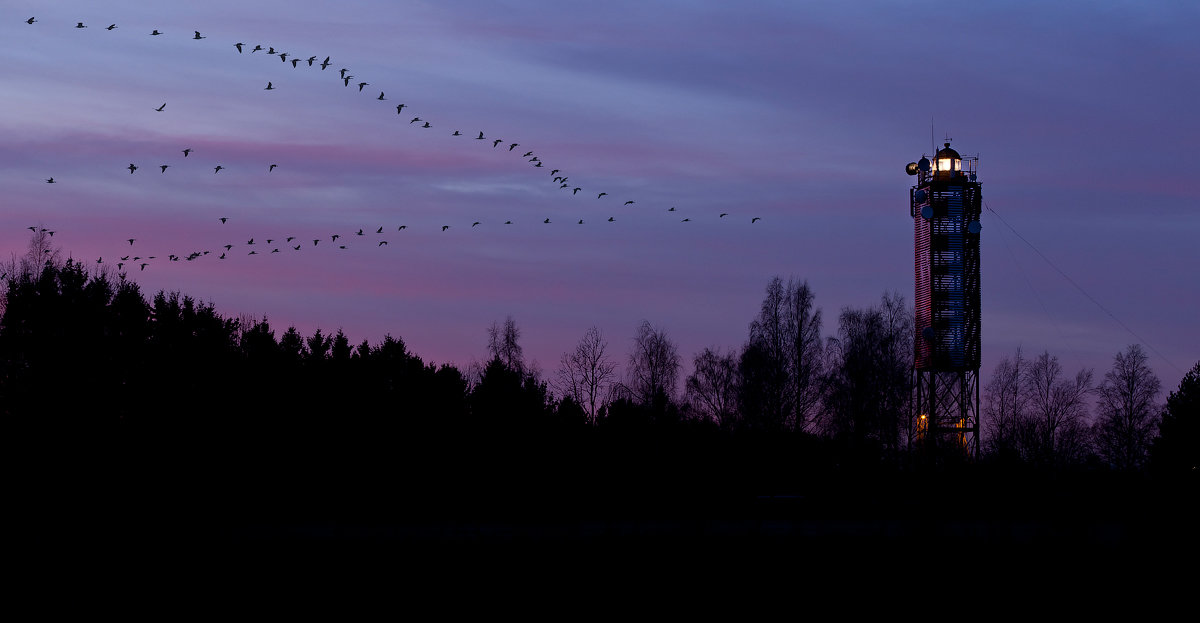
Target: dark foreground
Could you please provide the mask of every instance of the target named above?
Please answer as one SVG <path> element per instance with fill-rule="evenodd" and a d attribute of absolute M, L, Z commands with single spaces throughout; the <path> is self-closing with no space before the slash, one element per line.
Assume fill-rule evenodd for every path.
<path fill-rule="evenodd" d="M 195 572 L 217 562 L 224 574 L 364 572 L 421 583 L 460 580 L 518 581 L 522 578 L 678 578 L 798 580 L 839 583 L 841 578 L 892 583 L 902 576 L 975 583 L 1023 569 L 1026 576 L 1066 574 L 1073 580 L 1154 569 L 1153 561 L 1196 554 L 1195 489 L 1103 474 L 1013 474 L 983 469 L 895 471 L 815 465 L 785 448 L 763 442 L 734 444 L 727 439 L 648 439 L 622 443 L 575 438 L 527 440 L 494 438 L 409 440 L 352 435 L 260 435 L 241 441 L 175 432 L 170 436 L 97 435 L 87 439 L 37 436 L 10 441 L 9 537 L 30 578 L 83 569 L 99 572 L 116 562 L 169 573 Z"/>

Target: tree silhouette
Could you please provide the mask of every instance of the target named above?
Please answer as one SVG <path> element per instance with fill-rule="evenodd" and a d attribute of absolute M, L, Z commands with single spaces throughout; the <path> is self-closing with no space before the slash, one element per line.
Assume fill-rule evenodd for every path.
<path fill-rule="evenodd" d="M 664 406 L 671 401 L 674 395 L 681 366 L 676 346 L 664 330 L 653 327 L 649 322 L 644 320 L 639 327 L 628 356 L 628 366 L 626 388 L 634 402 L 644 406 L 660 403 Z"/>
<path fill-rule="evenodd" d="M 1022 383 L 1026 365 L 1021 349 L 1018 348 L 1014 358 L 1003 357 L 994 369 L 992 377 L 985 387 L 983 404 L 985 447 L 988 454 L 1001 460 L 1018 458 L 1020 450 L 1020 440 L 1029 434 L 1022 429 L 1028 425 L 1027 400 Z"/>
<path fill-rule="evenodd" d="M 814 296 L 807 283 L 790 279 L 786 285 L 778 276 L 769 282 L 758 317 L 750 324 L 748 341 L 741 360 L 742 390 L 745 394 L 743 415 L 757 427 L 772 430 L 808 430 L 819 413 L 823 356 L 821 329 L 821 311 L 813 307 Z"/>
<path fill-rule="evenodd" d="M 685 380 L 686 395 L 691 409 L 703 419 L 710 421 L 719 428 L 730 429 L 736 424 L 739 387 L 738 376 L 738 356 L 731 350 L 723 353 L 711 348 L 706 348 L 694 357 L 693 372 Z"/>
<path fill-rule="evenodd" d="M 589 328 L 574 350 L 563 353 L 555 380 L 555 389 L 565 397 L 569 397 L 574 405 L 582 410 L 589 424 L 594 425 L 615 377 L 616 364 L 607 356 L 607 343 L 597 326 Z"/>
<path fill-rule="evenodd" d="M 1125 352 L 1116 354 L 1113 365 L 1096 391 L 1098 396 L 1095 438 L 1100 456 L 1116 469 L 1124 471 L 1140 470 L 1145 466 L 1151 442 L 1157 432 L 1160 407 L 1155 402 L 1161 387 L 1160 381 L 1147 364 L 1147 356 L 1139 344 L 1131 344 Z"/>
<path fill-rule="evenodd" d="M 1024 442 L 1027 457 L 1048 468 L 1081 463 L 1085 459 L 1090 449 L 1089 430 L 1086 420 L 1088 415 L 1086 398 L 1092 391 L 1092 370 L 1082 368 L 1073 379 L 1064 378 L 1058 359 L 1044 351 L 1028 367 L 1024 382 L 1029 414 L 1033 424 L 1030 428 L 1034 436 Z"/>
<path fill-rule="evenodd" d="M 1153 442 L 1151 449 L 1151 464 L 1156 472 L 1171 477 L 1185 477 L 1196 483 L 1200 469 L 1200 360 L 1183 378 L 1177 390 L 1170 393 L 1163 409 L 1159 426 L 1159 435 Z"/>
<path fill-rule="evenodd" d="M 905 440 L 901 437 L 910 429 L 912 368 L 912 323 L 911 314 L 898 292 L 883 295 L 880 306 L 863 310 L 844 308 L 839 317 L 839 336 L 828 343 L 830 359 L 826 380 L 827 388 L 825 429 L 829 435 L 849 445 L 853 452 L 872 454 L 877 451 L 886 456 L 895 456 Z"/>

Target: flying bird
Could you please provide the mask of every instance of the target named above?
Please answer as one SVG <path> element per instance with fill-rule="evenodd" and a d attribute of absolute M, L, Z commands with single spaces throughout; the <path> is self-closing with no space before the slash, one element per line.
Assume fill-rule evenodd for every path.
<path fill-rule="evenodd" d="M 512 221 L 510 220 L 506 220 L 504 224 L 507 225 L 511 225 L 512 223 Z"/>
<path fill-rule="evenodd" d="M 229 217 L 219 217 L 220 222 L 223 224 L 224 224 L 227 222 L 228 218 Z"/>
<path fill-rule="evenodd" d="M 235 43 L 234 45 L 237 49 L 239 53 L 243 53 L 243 47 L 244 43 Z"/>
<path fill-rule="evenodd" d="M 608 222 L 615 222 L 615 218 L 610 216 L 608 219 Z"/>
<path fill-rule="evenodd" d="M 584 224 L 583 218 L 578 221 L 578 224 L 582 225 L 583 224 Z"/>
<path fill-rule="evenodd" d="M 51 184 L 56 183 L 55 179 L 52 177 L 45 180 L 46 182 Z"/>
<path fill-rule="evenodd" d="M 160 165 L 160 169 L 161 169 L 160 173 L 165 173 L 165 170 L 171 165 L 167 165 L 163 164 L 165 165 Z"/>
<path fill-rule="evenodd" d="M 288 53 L 284 52 L 279 54 L 281 61 L 282 62 L 286 63 L 287 62 L 287 58 Z"/>
<path fill-rule="evenodd" d="M 720 215 L 719 213 L 719 218 L 722 218 L 728 215 L 728 213 L 721 213 Z"/>
<path fill-rule="evenodd" d="M 380 241 L 377 246 L 384 246 L 388 244 L 389 243 L 385 240 L 381 241 Z"/>
<path fill-rule="evenodd" d="M 348 75 L 343 78 L 344 82 L 344 86 L 348 87 L 350 81 L 353 77 L 352 75 Z"/>
<path fill-rule="evenodd" d="M 482 224 L 478 221 L 474 222 L 473 221 L 472 227 L 474 227 L 480 224 Z"/>
<path fill-rule="evenodd" d="M 110 31 L 117 28 L 117 25 L 115 24 L 111 24 L 105 29 Z"/>
<path fill-rule="evenodd" d="M 690 222 L 690 218 L 685 218 L 680 221 L 682 222 Z"/>
<path fill-rule="evenodd" d="M 382 90 L 377 99 L 381 101 L 383 101 L 385 100 L 384 93 Z"/>
<path fill-rule="evenodd" d="M 155 110 L 159 112 L 162 112 L 165 108 L 166 103 L 163 103 L 161 106 L 156 108 Z"/>
<path fill-rule="evenodd" d="M 598 194 L 598 199 L 608 194 L 606 192 L 602 192 Z"/>
<path fill-rule="evenodd" d="M 666 211 L 671 212 L 677 211 L 675 210 L 677 209 L 673 206 Z"/>
<path fill-rule="evenodd" d="M 194 35 L 193 40 L 198 40 L 206 38 L 207 37 L 200 35 L 202 34 L 198 31 L 194 31 Z"/>
<path fill-rule="evenodd" d="M 449 225 L 445 225 L 441 227 L 443 232 L 449 229 L 450 227 Z"/>
<path fill-rule="evenodd" d="M 529 151 L 522 155 L 524 156 L 521 157 L 525 157 L 527 158 L 533 154 L 533 152 L 531 151 Z"/>
<path fill-rule="evenodd" d="M 271 164 L 269 167 L 269 172 L 273 171 L 278 165 L 276 164 Z"/>
<path fill-rule="evenodd" d="M 365 86 L 371 84 L 367 82 L 360 82 L 359 84 L 358 82 L 359 91 L 361 92 Z"/>
<path fill-rule="evenodd" d="M 224 167 L 220 165 L 217 165 L 214 169 L 214 174 L 219 173 L 220 170 L 224 169 Z"/>
<path fill-rule="evenodd" d="M 511 151 L 517 146 L 519 146 L 519 144 L 517 143 L 511 143 L 508 150 Z"/>
<path fill-rule="evenodd" d="M 183 153 L 186 158 L 188 155 L 192 150 L 191 148 L 187 148 L 181 151 Z"/>
<path fill-rule="evenodd" d="M 272 84 L 273 83 L 269 81 L 267 86 L 266 86 L 264 90 L 273 90 L 274 88 Z"/>
<path fill-rule="evenodd" d="M 502 142 L 502 139 L 495 139 L 493 143 L 493 147 L 495 148 L 498 144 Z"/>
<path fill-rule="evenodd" d="M 348 70 L 347 68 L 343 68 L 339 70 L 340 74 L 340 77 L 344 79 L 346 77 L 346 73 Z"/>
<path fill-rule="evenodd" d="M 311 67 L 314 63 L 317 58 L 315 55 L 306 59 L 307 64 Z"/>
<path fill-rule="evenodd" d="M 152 36 L 157 36 L 163 34 L 156 29 L 155 29 L 149 34 Z"/>
<path fill-rule="evenodd" d="M 252 49 L 251 53 L 257 52 L 258 51 L 263 50 L 262 46 L 256 44 L 256 45 L 254 49 Z"/>
<path fill-rule="evenodd" d="M 75 28 L 79 29 L 86 28 L 86 26 L 82 23 L 84 22 L 78 22 Z"/>
<path fill-rule="evenodd" d="M 27 24 L 32 24 L 36 22 L 36 21 L 35 17 L 32 17 L 27 20 L 26 21 Z"/>
<path fill-rule="evenodd" d="M 293 68 L 297 68 L 300 61 L 301 60 L 297 58 L 293 58 L 291 61 Z"/>
<path fill-rule="evenodd" d="M 383 233 L 383 227 L 381 226 L 377 229 L 376 233 L 379 234 Z"/>
<path fill-rule="evenodd" d="M 756 217 L 752 218 L 752 223 L 754 223 L 762 219 L 759 217 Z"/>
<path fill-rule="evenodd" d="M 131 246 L 132 246 L 135 240 L 137 239 L 133 238 L 130 238 L 132 239 L 127 239 Z"/>
<path fill-rule="evenodd" d="M 273 47 L 274 46 L 268 46 L 268 51 L 266 52 L 270 55 L 273 55 L 277 53 L 275 51 Z"/>
<path fill-rule="evenodd" d="M 583 190 L 579 187 L 575 187 L 573 190 L 573 195 L 577 194 L 580 190 Z"/>
<path fill-rule="evenodd" d="M 140 266 L 142 271 L 144 271 L 145 267 L 149 264 L 145 263 L 141 263 Z"/>
<path fill-rule="evenodd" d="M 429 122 L 427 121 L 420 127 L 425 128 L 431 128 L 431 126 Z"/>
<path fill-rule="evenodd" d="M 632 200 L 628 200 L 630 201 L 626 201 L 623 205 L 630 205 L 636 203 Z"/>
<path fill-rule="evenodd" d="M 127 167 L 130 171 L 132 175 L 137 168 L 138 168 L 135 164 L 131 163 L 130 163 L 128 167 Z"/>
<path fill-rule="evenodd" d="M 330 65 L 330 58 L 328 55 L 325 60 L 321 63 L 321 69 L 324 70 Z"/>
<path fill-rule="evenodd" d="M 484 135 L 482 131 L 480 131 L 478 137 L 477 135 L 476 140 L 484 140 Z"/>
<path fill-rule="evenodd" d="M 403 109 L 406 105 L 402 103 L 397 105 L 397 114 L 401 114 L 402 109 Z"/>
<path fill-rule="evenodd" d="M 418 117 L 414 117 L 414 118 L 410 120 L 410 124 L 420 121 L 423 121 Z"/>
<path fill-rule="evenodd" d="M 544 220 L 544 224 L 549 224 L 551 222 L 549 218 L 547 218 Z"/>
<path fill-rule="evenodd" d="M 452 136 L 461 136 L 461 135 L 460 131 L 456 130 L 452 133 Z"/>

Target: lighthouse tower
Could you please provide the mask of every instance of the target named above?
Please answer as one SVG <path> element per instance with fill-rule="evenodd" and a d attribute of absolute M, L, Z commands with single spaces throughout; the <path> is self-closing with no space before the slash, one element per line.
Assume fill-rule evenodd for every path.
<path fill-rule="evenodd" d="M 976 174 L 977 157 L 960 155 L 947 141 L 931 160 L 925 157 L 906 166 L 907 173 L 918 178 L 910 190 L 910 210 L 915 232 L 914 405 L 915 440 L 938 456 L 957 455 L 970 459 L 979 456 L 980 282 L 980 240 L 981 190 Z"/>

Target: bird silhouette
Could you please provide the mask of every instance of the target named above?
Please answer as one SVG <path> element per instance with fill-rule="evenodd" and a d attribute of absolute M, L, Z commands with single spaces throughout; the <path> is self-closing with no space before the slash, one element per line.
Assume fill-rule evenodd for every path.
<path fill-rule="evenodd" d="M 495 139 L 493 143 L 493 147 L 495 148 L 498 144 L 502 142 L 502 139 Z"/>
<path fill-rule="evenodd" d="M 551 222 L 549 218 L 547 218 L 544 220 L 544 224 L 549 224 Z"/>
<path fill-rule="evenodd" d="M 276 164 L 271 164 L 269 167 L 269 172 L 273 171 L 278 165 Z"/>
<path fill-rule="evenodd" d="M 380 241 L 377 246 L 384 246 L 388 244 L 389 243 L 385 240 L 381 241 Z"/>
<path fill-rule="evenodd" d="M 247 243 L 245 244 L 250 245 L 256 244 L 254 242 L 254 238 L 250 238 L 247 242 Z"/>
<path fill-rule="evenodd" d="M 364 87 L 370 84 L 371 83 L 365 82 L 360 82 L 359 84 L 358 82 L 359 92 L 361 92 L 362 91 Z"/>
<path fill-rule="evenodd" d="M 675 210 L 677 209 L 673 206 L 666 211 L 671 212 L 677 211 Z"/>
<path fill-rule="evenodd" d="M 553 176 L 555 176 L 554 179 L 556 182 L 559 178 L 556 174 L 561 170 L 559 169 L 554 169 L 549 173 Z"/>
<path fill-rule="evenodd" d="M 200 35 L 202 34 L 198 31 L 194 31 L 194 35 L 193 39 L 196 40 L 200 40 L 205 38 L 207 37 Z"/>
<path fill-rule="evenodd" d="M 219 173 L 220 170 L 224 169 L 224 167 L 220 165 L 217 165 L 214 169 L 214 174 Z"/>
<path fill-rule="evenodd" d="M 752 218 L 752 223 L 754 223 L 762 219 L 759 217 L 756 217 Z"/>
<path fill-rule="evenodd" d="M 601 198 L 607 194 L 606 192 L 603 192 L 599 193 L 597 199 Z"/>
<path fill-rule="evenodd" d="M 314 55 L 305 60 L 310 67 L 313 66 L 313 65 L 317 58 L 318 57 Z"/>
<path fill-rule="evenodd" d="M 720 215 L 719 213 L 719 218 L 722 218 L 728 215 L 728 213 L 721 213 Z"/>
<path fill-rule="evenodd" d="M 37 20 L 34 18 L 36 17 L 32 17 L 27 20 L 26 21 L 27 24 L 32 24 L 36 22 Z"/>
<path fill-rule="evenodd" d="M 161 112 L 165 109 L 165 107 L 166 103 L 164 102 L 161 106 L 156 108 L 155 110 Z"/>
<path fill-rule="evenodd" d="M 429 122 L 427 121 L 420 127 L 425 128 L 431 128 L 431 126 Z"/>
<path fill-rule="evenodd" d="M 254 48 L 252 49 L 251 53 L 253 53 L 258 51 L 263 50 L 262 46 L 256 44 Z"/>
<path fill-rule="evenodd" d="M 129 170 L 131 174 L 133 174 L 135 170 L 136 171 L 138 167 L 132 163 L 131 162 L 127 168 L 129 169 Z"/>
<path fill-rule="evenodd" d="M 145 267 L 149 264 L 145 263 L 141 263 L 140 266 L 141 271 L 144 271 Z"/>
<path fill-rule="evenodd" d="M 450 227 L 449 225 L 445 225 L 441 227 L 443 232 L 449 229 Z"/>
<path fill-rule="evenodd" d="M 508 150 L 511 151 L 517 146 L 519 146 L 519 144 L 517 143 L 511 143 Z"/>
<path fill-rule="evenodd" d="M 321 64 L 321 69 L 324 70 L 330 65 L 330 58 L 328 55 Z"/>
<path fill-rule="evenodd" d="M 504 224 L 506 225 L 510 225 L 513 224 L 511 220 L 506 220 Z"/>
<path fill-rule="evenodd" d="M 149 34 L 152 36 L 157 36 L 162 34 L 164 33 L 162 33 L 156 29 L 155 29 Z"/>
<path fill-rule="evenodd" d="M 351 80 L 354 76 L 350 75 L 348 75 L 343 78 L 344 82 L 344 86 L 348 87 L 349 84 Z"/>
<path fill-rule="evenodd" d="M 682 222 L 690 222 L 691 219 L 689 218 L 685 218 L 680 221 Z"/>
<path fill-rule="evenodd" d="M 287 59 L 288 53 L 284 52 L 279 54 L 279 56 L 282 62 L 286 63 Z"/>
<path fill-rule="evenodd" d="M 244 43 L 235 43 L 234 45 L 237 49 L 239 53 L 243 53 L 243 47 Z"/>
<path fill-rule="evenodd" d="M 398 227 L 398 231 L 400 231 L 405 230 L 407 226 L 406 225 L 402 225 Z"/>
<path fill-rule="evenodd" d="M 132 246 L 135 240 L 137 239 L 133 238 L 130 238 L 132 239 L 127 239 L 131 246 Z"/>
<path fill-rule="evenodd" d="M 319 239 L 313 239 L 313 245 L 316 246 L 318 245 Z"/>
<path fill-rule="evenodd" d="M 577 194 L 580 190 L 583 190 L 579 187 L 575 187 L 573 190 L 573 195 Z"/>
<path fill-rule="evenodd" d="M 186 158 L 188 155 L 192 150 L 191 148 L 187 148 L 181 151 L 183 153 Z"/>
<path fill-rule="evenodd" d="M 297 246 L 293 247 L 294 250 L 299 251 L 301 247 L 301 245 L 295 245 Z"/>
<path fill-rule="evenodd" d="M 628 200 L 630 201 L 626 201 L 623 205 L 630 205 L 636 203 L 632 200 Z"/>
<path fill-rule="evenodd" d="M 396 110 L 397 110 L 397 114 L 401 114 L 402 109 L 407 106 L 406 105 L 402 103 L 403 104 L 398 104 Z"/>
<path fill-rule="evenodd" d="M 274 46 L 268 46 L 268 50 L 267 52 L 269 55 L 273 55 L 277 53 L 276 52 L 273 47 Z"/>
<path fill-rule="evenodd" d="M 337 234 L 335 234 L 331 236 L 331 241 L 334 242 L 341 236 Z"/>
<path fill-rule="evenodd" d="M 607 220 L 609 222 L 615 222 L 615 218 L 610 216 Z"/>
<path fill-rule="evenodd" d="M 413 123 L 420 121 L 422 121 L 419 117 L 415 117 L 410 120 L 410 125 Z"/>
<path fill-rule="evenodd" d="M 292 63 L 293 67 L 293 68 L 297 68 L 299 63 L 301 59 L 295 58 L 293 58 L 290 62 Z"/>
<path fill-rule="evenodd" d="M 117 28 L 117 25 L 115 24 L 111 24 L 105 29 L 110 31 Z"/>
<path fill-rule="evenodd" d="M 160 173 L 165 173 L 165 170 L 171 165 L 167 165 L 163 164 L 165 165 L 160 165 Z"/>
<path fill-rule="evenodd" d="M 266 86 L 264 90 L 273 90 L 274 88 L 272 84 L 273 83 L 269 81 L 267 86 Z"/>
<path fill-rule="evenodd" d="M 80 29 L 88 27 L 84 25 L 83 22 L 78 22 L 75 28 Z"/>
<path fill-rule="evenodd" d="M 383 233 L 383 227 L 381 226 L 377 229 L 376 233 L 379 234 Z"/>
<path fill-rule="evenodd" d="M 229 217 L 219 217 L 220 222 L 223 224 L 224 224 L 227 222 L 228 218 Z"/>
<path fill-rule="evenodd" d="M 461 132 L 457 130 L 455 130 L 452 134 L 452 136 L 461 136 Z"/>
<path fill-rule="evenodd" d="M 347 68 L 343 68 L 339 70 L 340 74 L 340 78 L 344 79 L 346 77 L 346 73 L 348 70 Z"/>
<path fill-rule="evenodd" d="M 49 177 L 51 178 L 45 179 L 46 183 L 51 183 L 49 184 L 57 183 L 55 179 L 53 177 Z"/>
<path fill-rule="evenodd" d="M 583 218 L 578 221 L 578 224 L 582 225 L 583 224 L 584 224 Z"/>
<path fill-rule="evenodd" d="M 364 233 L 363 229 L 359 229 L 356 234 L 356 235 L 360 236 L 364 235 Z"/>
<path fill-rule="evenodd" d="M 381 101 L 385 101 L 385 98 L 384 93 L 382 90 L 377 99 Z"/>
<path fill-rule="evenodd" d="M 533 152 L 531 151 L 529 151 L 521 156 L 527 158 L 533 154 Z"/>
<path fill-rule="evenodd" d="M 476 138 L 476 140 L 484 140 L 484 134 L 481 130 Z"/>
<path fill-rule="evenodd" d="M 482 223 L 478 222 L 480 221 L 475 221 L 474 223 L 473 221 L 472 227 L 474 227 Z"/>

